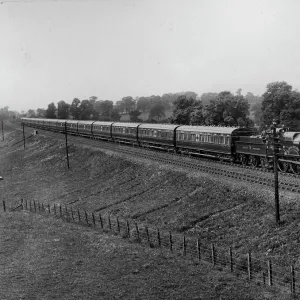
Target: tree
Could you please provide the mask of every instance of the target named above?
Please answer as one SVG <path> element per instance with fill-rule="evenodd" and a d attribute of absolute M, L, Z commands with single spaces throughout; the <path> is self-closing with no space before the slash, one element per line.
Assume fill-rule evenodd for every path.
<path fill-rule="evenodd" d="M 48 118 L 55 119 L 56 117 L 56 110 L 57 110 L 55 105 L 53 102 L 49 104 L 47 109 L 46 112 L 46 118 Z"/>
<path fill-rule="evenodd" d="M 218 95 L 218 93 L 213 93 L 209 92 L 211 93 L 203 93 L 200 98 L 201 101 L 203 105 L 205 105 L 209 104 L 211 100 L 215 99 Z"/>
<path fill-rule="evenodd" d="M 83 120 L 90 120 L 91 117 L 93 112 L 93 107 L 92 103 L 88 100 L 82 100 L 79 107 L 80 109 L 80 119 Z"/>
<path fill-rule="evenodd" d="M 156 119 L 158 121 L 163 117 L 165 117 L 165 108 L 163 104 L 159 103 L 155 104 L 150 110 L 149 117 L 149 119 Z"/>
<path fill-rule="evenodd" d="M 240 87 L 236 92 L 236 93 L 238 96 L 242 96 L 242 90 Z"/>
<path fill-rule="evenodd" d="M 41 108 L 38 108 L 36 112 L 36 117 L 39 118 L 45 118 L 46 112 L 46 110 Z"/>
<path fill-rule="evenodd" d="M 202 103 L 201 105 L 201 101 L 198 101 L 191 97 L 189 98 L 188 99 L 186 95 L 180 95 L 174 102 L 174 107 L 173 114 L 170 119 L 170 122 L 175 124 L 188 125 L 191 123 L 191 114 L 197 109 L 201 109 Z"/>
<path fill-rule="evenodd" d="M 9 113 L 8 108 L 10 107 L 6 106 L 5 107 L 0 109 L 0 118 L 1 120 L 5 120 L 9 118 Z"/>
<path fill-rule="evenodd" d="M 35 110 L 31 109 L 29 109 L 26 114 L 27 117 L 30 118 L 36 118 L 37 117 L 36 114 Z"/>
<path fill-rule="evenodd" d="M 72 114 L 73 119 L 78 120 L 80 119 L 81 110 L 80 109 L 80 105 L 81 101 L 77 98 L 74 98 L 71 104 L 70 109 L 69 109 L 71 114 Z"/>
<path fill-rule="evenodd" d="M 123 97 L 122 100 L 124 106 L 124 110 L 127 114 L 128 113 L 134 110 L 136 105 L 136 103 L 132 96 L 126 96 L 128 97 Z"/>
<path fill-rule="evenodd" d="M 62 100 L 58 102 L 57 107 L 57 118 L 60 119 L 68 119 L 70 106 L 69 104 Z"/>
<path fill-rule="evenodd" d="M 274 119 L 280 121 L 280 117 L 281 113 L 284 109 L 288 109 L 288 104 L 289 106 L 292 90 L 292 86 L 288 84 L 284 81 L 280 82 L 272 82 L 268 84 L 266 91 L 263 95 L 262 108 L 262 126 L 270 126 Z M 286 114 L 283 115 L 287 116 Z"/>
<path fill-rule="evenodd" d="M 260 102 L 256 103 L 254 103 L 251 107 L 250 111 L 253 112 L 254 122 L 257 126 L 260 126 L 261 125 L 262 109 L 261 111 L 262 103 Z"/>
<path fill-rule="evenodd" d="M 237 95 L 235 96 L 228 91 L 224 91 L 220 93 L 219 92 L 218 96 L 211 100 L 209 104 L 205 106 L 204 113 L 205 123 L 209 125 L 234 126 L 238 126 L 238 119 L 241 124 L 243 119 L 245 124 L 253 124 L 248 117 L 249 113 L 249 104 L 247 100 L 241 95 Z"/>
<path fill-rule="evenodd" d="M 130 118 L 130 122 L 141 122 L 143 121 L 139 118 L 138 118 L 141 113 L 139 110 L 134 110 L 129 113 Z"/>
<path fill-rule="evenodd" d="M 149 97 L 139 97 L 138 101 L 137 102 L 137 109 L 141 111 L 146 112 L 150 110 L 151 106 L 150 100 Z"/>
<path fill-rule="evenodd" d="M 121 116 L 120 115 L 117 109 L 113 109 L 110 113 L 110 117 L 111 121 L 120 121 Z"/>

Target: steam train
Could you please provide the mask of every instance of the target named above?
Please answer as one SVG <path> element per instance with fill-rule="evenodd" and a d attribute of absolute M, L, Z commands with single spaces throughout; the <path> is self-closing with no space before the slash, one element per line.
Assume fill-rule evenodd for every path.
<path fill-rule="evenodd" d="M 21 123 L 30 127 L 82 136 L 116 142 L 125 143 L 141 147 L 152 148 L 190 155 L 209 157 L 255 167 L 272 168 L 274 157 L 274 151 L 278 156 L 278 167 L 280 171 L 300 174 L 300 132 L 292 132 L 278 128 L 275 130 L 277 143 L 275 145 L 271 131 L 261 135 L 254 135 L 248 129 L 240 127 L 198 126 L 193 126 L 165 124 L 130 123 L 116 122 L 88 121 L 49 119 L 27 118 L 22 118 Z"/>

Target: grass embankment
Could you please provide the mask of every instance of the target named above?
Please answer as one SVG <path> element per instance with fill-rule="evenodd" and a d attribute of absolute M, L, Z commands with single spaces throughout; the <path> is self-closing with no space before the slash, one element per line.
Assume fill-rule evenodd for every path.
<path fill-rule="evenodd" d="M 2 151 L 1 158 L 1 174 L 5 179 L 2 196 L 8 201 L 22 198 L 53 204 L 69 204 L 76 208 L 100 212 L 104 215 L 110 214 L 122 218 L 129 218 L 164 229 L 199 236 L 203 244 L 214 243 L 219 246 L 226 247 L 232 246 L 233 250 L 245 253 L 250 250 L 259 256 L 266 256 L 286 262 L 292 255 L 296 260 L 299 256 L 298 247 L 298 223 L 299 207 L 296 196 L 287 193 L 281 196 L 281 210 L 284 223 L 280 228 L 275 228 L 273 220 L 273 204 L 270 198 L 270 191 L 266 190 L 257 191 L 257 187 L 248 187 L 244 184 L 238 184 L 205 175 L 180 172 L 152 163 L 142 164 L 96 150 L 74 146 L 69 147 L 71 170 L 66 170 L 65 149 L 63 144 L 39 136 L 28 141 L 26 151 L 19 150 L 14 152 Z M 73 226 L 60 224 L 67 231 L 58 233 L 68 235 L 68 228 Z M 226 293 L 228 282 L 225 282 L 221 293 Z M 255 288 L 248 292 L 250 298 Z M 249 299 L 244 296 L 239 299 Z"/>
<path fill-rule="evenodd" d="M 0 299 L 7 300 L 24 299 L 81 299 L 171 299 L 259 299 L 272 298 L 272 293 L 263 291 L 260 287 L 251 285 L 244 281 L 236 279 L 233 275 L 212 270 L 211 266 L 187 261 L 163 254 L 157 250 L 130 243 L 116 236 L 103 234 L 91 229 L 64 222 L 55 218 L 20 212 L 0 213 L 0 236 L 1 240 L 0 253 Z"/>

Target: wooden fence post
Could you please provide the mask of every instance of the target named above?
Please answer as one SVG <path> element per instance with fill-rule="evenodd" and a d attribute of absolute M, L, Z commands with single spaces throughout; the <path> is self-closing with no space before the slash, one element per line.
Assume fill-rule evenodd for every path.
<path fill-rule="evenodd" d="M 102 230 L 103 228 L 103 222 L 100 212 L 99 215 L 99 219 L 101 227 Z"/>
<path fill-rule="evenodd" d="M 140 237 L 138 225 L 136 222 L 135 224 L 137 236 L 137 241 L 140 242 Z"/>
<path fill-rule="evenodd" d="M 63 206 L 59 205 L 60 216 L 62 216 L 62 207 Z"/>
<path fill-rule="evenodd" d="M 268 260 L 268 281 L 270 286 L 274 285 L 273 284 L 273 281 L 272 274 L 273 276 L 272 271 L 272 265 L 271 260 Z"/>
<path fill-rule="evenodd" d="M 3 211 L 6 212 L 6 204 L 4 199 L 3 202 Z"/>
<path fill-rule="evenodd" d="M 265 272 L 262 273 L 263 279 L 263 285 L 267 284 L 266 283 L 266 277 Z"/>
<path fill-rule="evenodd" d="M 295 274 L 294 267 L 295 266 L 291 265 L 291 292 L 293 296 L 295 293 Z"/>
<path fill-rule="evenodd" d="M 28 206 L 27 199 L 25 199 L 25 205 L 26 211 L 28 208 Z"/>
<path fill-rule="evenodd" d="M 183 255 L 186 256 L 186 239 L 184 234 L 183 237 Z"/>
<path fill-rule="evenodd" d="M 149 231 L 147 226 L 145 226 L 145 230 L 147 239 L 147 243 L 150 245 L 150 240 Z"/>
<path fill-rule="evenodd" d="M 53 207 L 55 216 L 56 214 L 56 206 L 54 202 Z"/>
<path fill-rule="evenodd" d="M 215 249 L 214 244 L 211 244 L 211 248 L 212 262 L 213 266 L 215 266 L 215 261 L 216 263 L 215 256 Z"/>
<path fill-rule="evenodd" d="M 80 211 L 81 210 L 77 209 L 78 219 L 79 222 L 81 219 Z"/>
<path fill-rule="evenodd" d="M 44 203 L 42 203 L 42 211 L 44 212 L 45 211 Z M 35 203 L 34 203 L 35 204 Z M 35 206 L 35 205 L 34 205 Z"/>
<path fill-rule="evenodd" d="M 92 213 L 93 224 L 95 228 L 96 224 L 94 213 Z"/>
<path fill-rule="evenodd" d="M 48 204 L 48 213 L 51 214 L 51 211 L 50 204 Z"/>
<path fill-rule="evenodd" d="M 117 230 L 120 234 L 120 225 L 118 217 L 116 218 L 117 226 Z"/>
<path fill-rule="evenodd" d="M 74 216 L 73 208 L 71 206 L 71 211 L 72 221 L 74 222 L 75 221 Z"/>
<path fill-rule="evenodd" d="M 32 208 L 32 204 L 30 199 L 29 201 L 29 209 L 31 212 Z M 4 202 L 4 207 L 5 205 L 5 200 Z"/>
<path fill-rule="evenodd" d="M 111 223 L 110 215 L 108 215 L 108 220 L 110 232 L 112 230 Z"/>
<path fill-rule="evenodd" d="M 88 215 L 86 211 L 84 209 L 85 215 L 86 223 L 89 224 L 88 219 Z"/>
<path fill-rule="evenodd" d="M 169 232 L 169 242 L 170 250 L 172 253 L 173 247 L 172 234 L 173 233 Z"/>
<path fill-rule="evenodd" d="M 232 249 L 230 246 L 229 251 L 229 257 L 230 267 L 230 271 L 233 272 L 233 258 Z"/>
<path fill-rule="evenodd" d="M 251 252 L 249 251 L 248 255 L 247 253 L 247 257 L 248 267 L 247 265 L 248 269 L 248 279 L 251 280 L 252 278 L 252 265 L 251 256 Z"/>
<path fill-rule="evenodd" d="M 199 262 L 201 259 L 200 242 L 198 238 L 197 239 L 196 244 L 197 250 L 197 254 Z"/>
<path fill-rule="evenodd" d="M 34 207 L 35 213 L 37 211 L 36 206 L 36 202 L 34 200 L 33 205 L 34 203 Z"/>
<path fill-rule="evenodd" d="M 158 246 L 161 247 L 161 240 L 160 235 L 160 231 L 157 227 L 157 234 Z"/>
<path fill-rule="evenodd" d="M 130 227 L 128 219 L 126 222 L 127 232 L 128 238 L 130 238 Z"/>

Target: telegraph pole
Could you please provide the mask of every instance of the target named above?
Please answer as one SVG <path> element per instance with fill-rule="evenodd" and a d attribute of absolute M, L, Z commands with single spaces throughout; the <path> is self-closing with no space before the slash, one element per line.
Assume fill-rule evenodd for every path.
<path fill-rule="evenodd" d="M 69 159 L 68 150 L 68 146 L 67 131 L 67 122 L 65 122 L 65 134 L 66 148 L 66 152 L 67 164 L 68 170 L 69 168 Z"/>
<path fill-rule="evenodd" d="M 23 131 L 23 136 L 24 148 L 25 150 L 25 134 L 24 127 L 24 123 L 22 123 Z"/>
<path fill-rule="evenodd" d="M 277 158 L 278 150 L 278 140 L 276 137 L 276 122 L 273 121 L 273 145 L 274 165 L 274 175 L 275 199 L 275 220 L 277 225 L 279 225 L 280 221 L 279 201 L 279 194 L 278 175 L 278 156 Z"/>
<path fill-rule="evenodd" d="M 3 124 L 3 120 L 1 121 L 2 127 L 2 141 L 4 141 L 4 133 Z"/>

